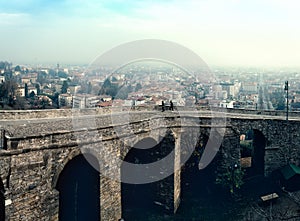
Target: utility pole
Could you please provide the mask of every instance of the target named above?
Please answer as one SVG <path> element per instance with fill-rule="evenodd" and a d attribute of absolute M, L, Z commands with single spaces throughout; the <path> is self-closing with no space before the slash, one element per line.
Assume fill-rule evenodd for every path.
<path fill-rule="evenodd" d="M 286 121 L 288 121 L 288 113 L 289 109 L 288 104 L 289 106 L 289 100 L 288 96 L 289 96 L 288 92 L 289 88 L 288 81 L 287 82 L 286 80 L 284 89 L 286 92 L 286 99 L 287 97 L 286 106 Z"/>

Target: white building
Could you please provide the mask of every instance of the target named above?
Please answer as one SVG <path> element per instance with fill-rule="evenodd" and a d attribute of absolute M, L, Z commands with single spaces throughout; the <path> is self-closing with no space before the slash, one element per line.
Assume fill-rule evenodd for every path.
<path fill-rule="evenodd" d="M 258 87 L 257 83 L 253 82 L 246 82 L 248 83 L 244 83 L 242 84 L 242 88 L 244 92 L 256 93 L 258 91 Z"/>
<path fill-rule="evenodd" d="M 73 96 L 73 108 L 78 108 L 82 109 L 85 108 L 89 108 L 96 107 L 96 104 L 101 101 L 99 100 L 102 99 L 98 96 L 86 94 L 82 94 L 84 95 L 77 95 Z"/>
<path fill-rule="evenodd" d="M 137 106 L 145 104 L 145 100 L 146 101 L 144 98 L 140 98 L 135 101 L 135 105 Z"/>
<path fill-rule="evenodd" d="M 100 94 L 99 99 L 104 102 L 112 101 L 112 97 L 108 95 L 101 95 Z"/>
<path fill-rule="evenodd" d="M 18 89 L 16 91 L 16 96 L 21 97 L 25 97 L 25 87 L 18 87 Z"/>
<path fill-rule="evenodd" d="M 72 107 L 73 103 L 73 96 L 69 94 L 60 94 L 58 98 L 59 98 L 59 105 L 60 107 L 67 106 Z"/>
<path fill-rule="evenodd" d="M 224 100 L 221 102 L 220 103 L 219 107 L 224 108 L 234 108 L 234 102 L 236 101 L 229 101 L 229 102 L 225 100 Z"/>

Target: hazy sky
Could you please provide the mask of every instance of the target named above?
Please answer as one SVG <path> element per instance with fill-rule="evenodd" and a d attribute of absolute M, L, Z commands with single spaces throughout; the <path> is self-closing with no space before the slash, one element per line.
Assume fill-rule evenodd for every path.
<path fill-rule="evenodd" d="M 97 56 L 117 45 L 130 41 L 153 38 L 174 41 L 187 47 L 195 52 L 209 65 L 286 66 L 300 66 L 300 1 L 296 0 L 167 0 L 53 0 L 45 1 L 29 0 L 0 0 L 0 60 L 7 60 L 15 63 L 89 63 Z"/>

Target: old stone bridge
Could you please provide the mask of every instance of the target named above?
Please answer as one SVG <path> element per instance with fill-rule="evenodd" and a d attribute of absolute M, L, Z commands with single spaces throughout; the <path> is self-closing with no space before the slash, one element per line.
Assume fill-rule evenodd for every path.
<path fill-rule="evenodd" d="M 119 220 L 123 215 L 126 202 L 124 190 L 125 186 L 120 180 L 131 182 L 127 176 L 136 177 L 144 173 L 135 176 L 135 171 L 127 172 L 123 170 L 122 162 L 133 158 L 128 156 L 136 146 L 155 141 L 159 151 L 154 153 L 154 158 L 161 159 L 168 155 L 172 156 L 167 165 L 173 170 L 165 171 L 169 176 L 155 182 L 159 183 L 155 201 L 166 209 L 173 213 L 180 207 L 182 174 L 182 169 L 185 162 L 195 149 L 201 150 L 203 160 L 197 167 L 205 167 L 215 156 L 219 159 L 218 164 L 226 167 L 240 162 L 240 136 L 250 130 L 254 131 L 252 166 L 258 174 L 267 176 L 274 170 L 290 162 L 300 165 L 300 136 L 299 132 L 300 124 L 300 115 L 291 112 L 289 121 L 285 120 L 284 113 L 279 112 L 234 110 L 187 110 L 162 112 L 158 110 L 146 108 L 138 108 L 129 112 L 109 109 L 61 110 L 21 111 L 0 111 L 0 220 L 68 220 L 68 213 L 79 217 L 83 216 L 88 220 L 95 220 L 85 213 L 97 213 L 95 217 L 100 220 Z M 89 205 L 86 211 L 77 211 L 82 205 L 76 205 L 76 197 L 88 197 Z M 156 172 L 161 176 L 165 165 L 161 165 Z M 91 167 L 86 161 L 83 155 L 89 159 L 97 170 Z"/>

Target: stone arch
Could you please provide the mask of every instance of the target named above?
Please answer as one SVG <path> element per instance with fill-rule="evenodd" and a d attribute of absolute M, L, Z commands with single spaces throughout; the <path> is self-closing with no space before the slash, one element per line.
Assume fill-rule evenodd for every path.
<path fill-rule="evenodd" d="M 167 134 L 174 134 L 172 129 L 168 128 L 156 128 L 154 129 L 142 131 L 142 133 L 139 133 L 134 136 L 130 136 L 125 138 L 123 141 L 121 138 L 123 148 L 122 149 L 120 155 L 121 153 L 121 160 L 124 160 L 131 148 L 141 141 L 145 140 L 150 138 L 157 143 L 161 143 L 160 142 L 166 135 Z"/>
<path fill-rule="evenodd" d="M 64 160 L 60 163 L 56 169 L 55 173 L 52 179 L 52 188 L 55 189 L 57 185 L 57 182 L 61 173 L 68 162 L 70 161 L 75 157 L 81 154 L 81 152 L 79 148 L 75 148 L 77 149 L 71 151 Z"/>
<path fill-rule="evenodd" d="M 203 175 L 204 177 L 206 173 L 205 171 L 209 170 L 209 167 L 203 168 L 205 169 L 199 168 L 199 163 L 204 151 L 205 146 L 208 140 L 209 135 L 207 135 L 205 130 L 202 130 L 200 135 L 198 138 L 197 144 L 195 148 L 187 160 L 182 167 L 181 174 L 181 205 L 179 206 L 178 213 L 180 214 L 182 210 L 186 211 L 190 210 L 189 206 L 188 206 L 190 201 L 194 199 L 193 197 L 198 197 L 200 189 L 202 188 L 198 188 L 199 185 L 204 185 L 205 182 L 206 184 L 206 176 L 203 180 Z"/>
<path fill-rule="evenodd" d="M 123 141 L 122 142 L 122 147 L 120 155 L 121 160 L 124 160 L 131 149 L 141 141 L 144 142 L 146 138 L 147 140 L 151 139 L 153 144 L 155 141 L 157 145 L 158 144 L 167 136 L 170 135 L 173 137 L 174 140 L 179 134 L 179 136 L 181 135 L 174 131 L 174 129 L 170 128 L 164 129 L 166 128 L 157 128 L 148 131 L 144 131 L 141 133 L 137 134 L 134 138 L 130 137 L 128 138 L 129 142 Z M 127 139 L 126 137 L 125 140 Z"/>
<path fill-rule="evenodd" d="M 121 195 L 122 215 L 125 220 L 138 219 L 143 219 L 143 217 L 147 216 L 146 213 L 151 216 L 151 212 L 155 211 L 155 214 L 172 214 L 174 205 L 174 174 L 172 174 L 160 180 L 143 184 L 121 183 Z M 145 137 L 137 142 L 134 146 L 129 149 L 124 159 L 124 161 L 135 164 L 147 164 L 163 158 L 168 154 L 172 153 L 175 148 L 175 139 L 172 131 L 168 130 L 166 135 L 159 144 L 151 137 Z M 121 167 L 121 181 L 124 176 L 135 174 L 138 176 L 139 173 L 147 173 L 147 170 L 141 171 L 138 170 L 134 171 L 125 171 L 123 165 Z M 174 173 L 174 160 L 172 168 Z"/>
<path fill-rule="evenodd" d="M 184 164 L 182 170 L 182 175 L 183 183 L 185 178 L 191 178 L 190 175 L 186 176 L 185 177 L 186 172 L 188 175 L 189 173 L 193 174 L 196 172 L 194 171 L 199 171 L 203 169 L 201 168 L 199 168 L 199 163 L 204 151 L 206 145 L 209 138 L 209 135 L 208 135 L 203 131 L 198 138 L 198 140 L 195 149 L 194 149 L 192 154 L 190 155 L 188 159 Z M 183 187 L 185 185 L 184 183 Z"/>
<path fill-rule="evenodd" d="M 5 197 L 4 195 L 5 191 L 3 183 L 1 177 L 0 180 L 0 221 L 4 221 L 5 219 Z"/>
<path fill-rule="evenodd" d="M 59 221 L 70 220 L 100 220 L 100 177 L 99 168 L 94 168 L 95 164 L 99 164 L 98 159 L 90 154 L 79 154 L 74 157 L 69 161 L 67 163 L 62 171 L 59 176 L 56 187 L 59 193 Z"/>
<path fill-rule="evenodd" d="M 268 141 L 268 135 L 273 131 L 270 131 L 270 128 L 267 122 L 263 121 L 259 120 L 261 121 L 247 121 L 239 122 L 239 124 L 234 126 L 235 131 L 236 129 L 237 134 L 244 134 L 248 131 L 251 130 L 255 130 L 260 132 L 265 138 L 266 145 L 267 143 L 271 143 L 269 139 Z M 272 129 L 274 129 L 273 126 Z"/>
<path fill-rule="evenodd" d="M 223 172 L 222 169 L 232 162 L 234 158 L 234 153 L 232 153 L 231 149 L 236 149 L 235 146 L 231 146 L 231 141 L 236 138 L 235 132 L 228 128 L 224 128 L 226 131 L 225 137 L 222 143 L 214 142 L 214 139 L 220 139 L 221 135 L 216 131 L 212 137 L 211 135 L 211 127 L 201 127 L 201 132 L 199 135 L 197 145 L 193 153 L 183 167 L 181 173 L 181 188 L 182 192 L 180 205 L 177 212 L 179 216 L 183 216 L 188 213 L 190 218 L 191 219 L 218 220 L 222 217 L 218 214 L 217 214 L 215 209 L 219 199 L 215 196 L 220 192 L 220 185 L 217 185 L 216 182 L 218 175 Z M 210 148 L 215 149 L 216 153 L 208 165 L 204 167 L 199 163 L 203 156 L 204 150 L 206 148 Z M 208 140 L 211 139 L 209 146 L 208 144 Z"/>
<path fill-rule="evenodd" d="M 265 150 L 267 143 L 267 139 L 261 128 L 253 127 L 251 125 L 247 125 L 249 126 L 243 128 L 243 129 L 240 133 L 240 141 L 243 146 L 241 144 L 241 163 L 243 167 L 248 168 L 247 170 L 249 171 L 248 175 L 250 176 L 255 175 L 263 175 L 264 177 L 265 169 Z"/>

